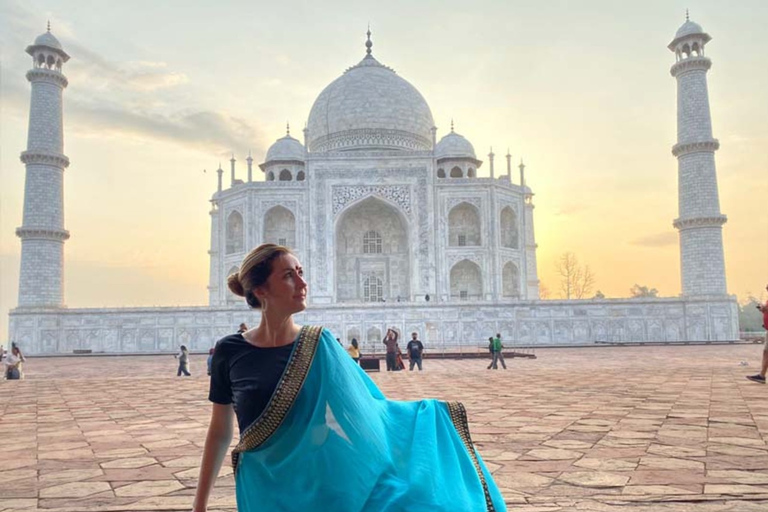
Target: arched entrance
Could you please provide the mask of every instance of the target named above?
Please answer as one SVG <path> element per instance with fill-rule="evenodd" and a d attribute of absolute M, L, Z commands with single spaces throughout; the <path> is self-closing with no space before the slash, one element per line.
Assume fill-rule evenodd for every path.
<path fill-rule="evenodd" d="M 407 222 L 396 208 L 382 200 L 374 197 L 369 197 L 352 206 L 343 213 L 337 222 L 335 234 L 335 253 L 336 297 L 338 302 L 371 302 L 394 301 L 399 298 L 407 300 L 410 295 L 410 257 Z"/>

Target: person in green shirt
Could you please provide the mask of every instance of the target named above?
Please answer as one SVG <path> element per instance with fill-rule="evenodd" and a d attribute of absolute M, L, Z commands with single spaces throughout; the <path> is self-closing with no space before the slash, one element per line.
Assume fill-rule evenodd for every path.
<path fill-rule="evenodd" d="M 506 370 L 507 368 L 504 359 L 502 351 L 503 349 L 503 345 L 501 341 L 501 337 L 500 333 L 497 333 L 495 339 L 494 337 L 492 342 L 493 348 L 493 358 L 491 367 L 494 369 L 498 369 L 498 362 L 501 362 L 502 367 Z"/>

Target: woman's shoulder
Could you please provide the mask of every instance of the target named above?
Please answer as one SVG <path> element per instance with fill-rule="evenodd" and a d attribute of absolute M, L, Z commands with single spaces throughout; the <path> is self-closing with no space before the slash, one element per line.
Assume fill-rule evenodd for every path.
<path fill-rule="evenodd" d="M 236 333 L 225 336 L 217 341 L 215 345 L 215 351 L 222 349 L 226 349 L 235 347 L 240 346 L 244 343 L 247 343 L 241 334 Z"/>

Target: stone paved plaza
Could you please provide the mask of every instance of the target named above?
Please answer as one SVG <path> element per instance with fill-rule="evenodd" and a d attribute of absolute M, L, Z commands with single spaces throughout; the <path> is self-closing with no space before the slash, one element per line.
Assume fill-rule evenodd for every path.
<path fill-rule="evenodd" d="M 425 360 L 425 371 L 371 374 L 390 397 L 400 399 L 431 397 L 464 401 L 469 413 L 473 437 L 513 511 L 768 511 L 768 388 L 745 380 L 743 375 L 757 371 L 760 345 L 624 347 L 537 350 L 538 360 L 508 360 L 509 371 L 486 371 L 487 360 Z M 192 378 L 175 378 L 175 360 L 170 356 L 30 358 L 26 366 L 27 380 L 0 383 L 0 511 L 190 511 L 209 412 L 204 356 L 192 356 Z M 232 470 L 227 464 L 222 471 L 209 510 L 235 511 Z"/>

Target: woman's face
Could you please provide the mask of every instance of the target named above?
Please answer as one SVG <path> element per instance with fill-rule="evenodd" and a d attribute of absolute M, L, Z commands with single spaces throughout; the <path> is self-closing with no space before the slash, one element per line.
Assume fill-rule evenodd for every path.
<path fill-rule="evenodd" d="M 283 254 L 274 260 L 272 264 L 272 271 L 265 286 L 258 287 L 254 292 L 262 304 L 262 310 L 271 310 L 291 314 L 303 311 L 306 307 L 306 302 L 308 286 L 304 278 L 303 270 L 297 258 L 291 254 Z"/>

